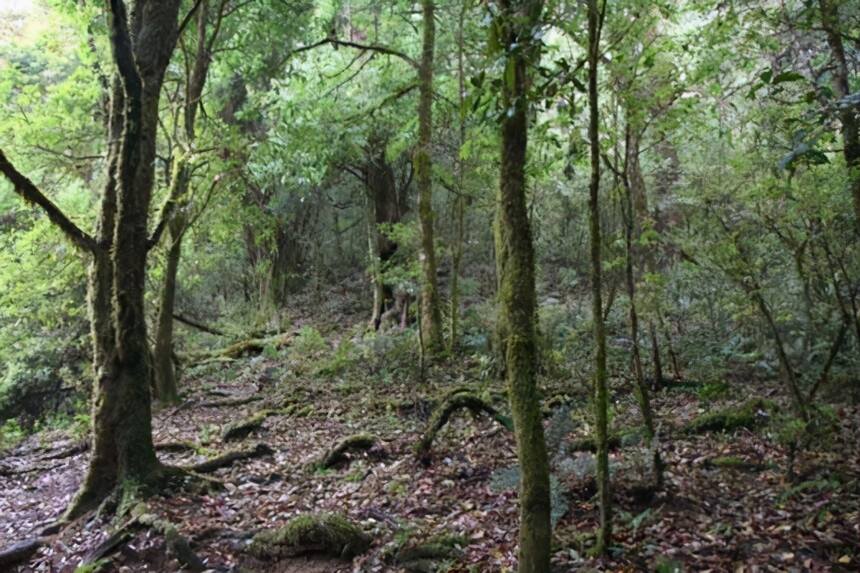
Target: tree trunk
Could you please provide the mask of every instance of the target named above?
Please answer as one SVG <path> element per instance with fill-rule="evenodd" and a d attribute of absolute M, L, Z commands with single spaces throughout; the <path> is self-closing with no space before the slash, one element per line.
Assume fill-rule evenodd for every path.
<path fill-rule="evenodd" d="M 634 220 L 632 195 L 629 183 L 625 177 L 623 184 L 624 193 L 625 255 L 625 271 L 626 285 L 629 302 L 629 317 L 632 346 L 632 360 L 634 371 L 636 397 L 644 420 L 647 445 L 652 449 L 655 480 L 655 486 L 660 489 L 663 479 L 663 471 L 662 461 L 659 450 L 655 442 L 656 432 L 653 413 L 650 402 L 650 394 L 645 379 L 640 350 L 638 316 L 637 311 L 635 278 L 633 262 L 634 258 L 633 240 L 634 232 Z"/>
<path fill-rule="evenodd" d="M 95 254 L 90 273 L 90 298 L 96 380 L 93 415 L 93 451 L 82 486 L 65 517 L 71 519 L 94 507 L 115 487 L 121 485 L 127 494 L 151 480 L 159 467 L 152 441 L 150 391 L 152 372 L 148 349 L 144 305 L 145 267 L 148 245 L 147 219 L 154 174 L 155 144 L 159 95 L 164 73 L 175 44 L 179 1 L 160 2 L 157 10 L 142 0 L 135 7 L 129 28 L 124 5 L 120 0 L 110 0 L 111 46 L 122 82 L 123 98 L 114 97 L 110 132 L 122 134 L 109 162 L 109 181 L 103 197 L 99 228 L 100 240 L 110 240 L 111 249 L 99 249 Z"/>
<path fill-rule="evenodd" d="M 511 2 L 503 0 L 499 23 L 504 32 L 503 46 L 521 46 L 508 52 L 505 79 L 502 92 L 503 105 L 508 111 L 502 118 L 501 174 L 497 205 L 496 238 L 496 257 L 499 282 L 499 331 L 514 422 L 518 457 L 521 470 L 520 496 L 519 573 L 546 573 L 550 566 L 550 498 L 548 461 L 536 380 L 537 355 L 535 326 L 536 304 L 533 245 L 526 203 L 525 163 L 527 153 L 529 62 L 537 59 L 537 47 L 531 41 L 532 28 L 540 21 L 542 3 L 538 1 Z"/>
<path fill-rule="evenodd" d="M 596 554 L 606 554 L 611 540 L 611 497 L 608 458 L 608 403 L 606 338 L 602 304 L 602 265 L 599 199 L 600 165 L 598 89 L 597 85 L 601 20 L 596 0 L 588 0 L 588 81 L 590 158 L 591 168 L 589 191 L 589 208 L 592 285 L 592 309 L 595 343 L 594 401 L 597 454 L 597 480 L 600 524 L 595 549 Z"/>
<path fill-rule="evenodd" d="M 449 351 L 453 351 L 458 347 L 459 325 L 460 286 L 459 282 L 463 252 L 465 230 L 464 226 L 466 199 L 464 193 L 464 162 L 460 155 L 465 144 L 466 128 L 464 116 L 461 112 L 459 119 L 458 143 L 454 166 L 457 194 L 455 201 L 455 207 L 456 235 L 452 252 L 452 272 L 450 292 L 450 328 L 448 344 Z M 459 13 L 457 39 L 458 45 L 458 101 L 460 110 L 464 108 L 466 89 L 465 83 L 464 26 L 467 7 L 467 3 L 463 2 Z"/>
<path fill-rule="evenodd" d="M 184 210 L 185 203 L 184 198 L 189 182 L 189 176 L 186 163 L 181 160 L 176 163 L 174 177 L 171 187 L 171 197 L 177 197 L 178 205 L 174 207 L 168 226 L 168 236 L 169 246 L 167 254 L 164 281 L 162 286 L 158 317 L 156 323 L 156 333 L 153 354 L 156 398 L 165 403 L 176 403 L 178 399 L 178 388 L 173 355 L 173 331 L 178 269 L 181 256 L 181 243 L 185 231 L 186 217 Z"/>
<path fill-rule="evenodd" d="M 363 167 L 365 183 L 370 200 L 371 229 L 370 234 L 373 275 L 374 306 L 371 324 L 374 329 L 380 329 L 382 314 L 394 304 L 394 290 L 384 280 L 385 267 L 398 249 L 398 245 L 382 232 L 382 227 L 399 222 L 404 212 L 398 192 L 393 168 L 388 162 L 385 156 L 385 142 L 372 137 L 367 150 L 368 157 Z"/>
<path fill-rule="evenodd" d="M 842 105 L 840 109 L 840 120 L 842 124 L 843 148 L 843 154 L 848 172 L 849 185 L 853 201 L 856 229 L 860 233 L 860 125 L 854 105 Z M 848 63 L 839 27 L 840 17 L 838 10 L 839 3 L 832 0 L 819 0 L 822 25 L 825 31 L 835 66 L 833 77 L 834 91 L 837 98 L 842 99 L 850 94 L 850 79 Z"/>
<path fill-rule="evenodd" d="M 625 137 L 627 142 L 625 168 L 627 176 L 634 216 L 634 227 L 633 242 L 636 243 L 644 230 L 654 227 L 654 222 L 649 213 L 645 182 L 641 169 L 640 158 L 640 136 L 638 128 L 631 125 L 629 117 Z M 647 327 L 651 348 L 654 387 L 659 389 L 663 380 L 662 362 L 655 319 L 651 315 L 656 314 L 656 309 L 647 316 Z M 657 261 L 656 245 L 639 246 L 635 250 L 638 254 L 637 258 L 640 262 L 640 269 L 644 268 L 646 273 L 653 274 L 657 272 Z"/>
<path fill-rule="evenodd" d="M 419 124 L 418 143 L 415 155 L 415 169 L 419 198 L 419 215 L 421 230 L 421 263 L 422 271 L 421 306 L 424 352 L 429 355 L 442 350 L 442 334 L 441 317 L 436 270 L 436 261 L 434 243 L 434 216 L 432 202 L 432 169 L 431 150 L 432 128 L 433 75 L 435 39 L 434 0 L 422 0 L 423 28 L 423 39 L 422 56 L 419 71 L 419 99 L 418 116 Z"/>

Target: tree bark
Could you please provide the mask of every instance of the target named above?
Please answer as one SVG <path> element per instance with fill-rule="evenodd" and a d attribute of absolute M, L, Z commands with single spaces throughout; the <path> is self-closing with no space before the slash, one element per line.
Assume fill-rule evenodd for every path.
<path fill-rule="evenodd" d="M 154 175 L 155 143 L 159 95 L 164 73 L 176 41 L 179 1 L 154 2 L 139 0 L 129 22 L 121 0 L 110 0 L 111 47 L 122 85 L 122 99 L 115 93 L 110 132 L 121 134 L 109 161 L 108 183 L 102 201 L 98 235 L 112 247 L 95 253 L 90 273 L 90 308 L 94 346 L 94 368 L 96 375 L 93 421 L 93 451 L 83 484 L 64 517 L 71 519 L 93 508 L 115 487 L 129 488 L 148 483 L 159 468 L 152 441 L 150 392 L 152 373 L 147 338 L 144 305 L 145 265 L 148 246 L 147 218 Z"/>
<path fill-rule="evenodd" d="M 849 68 L 841 33 L 839 28 L 840 16 L 838 10 L 839 3 L 832 0 L 819 0 L 822 26 L 825 31 L 835 66 L 833 77 L 834 91 L 838 99 L 844 98 L 850 94 L 850 81 Z M 848 172 L 849 184 L 853 202 L 856 228 L 860 233 L 860 123 L 858 119 L 855 106 L 842 105 L 839 114 L 842 126 L 843 148 L 843 154 Z"/>
<path fill-rule="evenodd" d="M 419 99 L 418 114 L 419 126 L 418 143 L 415 155 L 415 169 L 419 198 L 419 217 L 421 229 L 421 264 L 422 270 L 421 309 L 423 334 L 422 338 L 425 354 L 431 355 L 442 349 L 442 330 L 434 242 L 434 216 L 432 202 L 432 168 L 431 151 L 432 129 L 433 75 L 435 40 L 434 0 L 422 0 L 423 30 L 422 56 L 419 69 Z"/>
<path fill-rule="evenodd" d="M 526 201 L 525 165 L 527 152 L 529 64 L 538 58 L 539 47 L 532 42 L 533 28 L 539 23 L 543 6 L 541 1 L 517 1 L 503 0 L 498 22 L 503 46 L 507 53 L 506 71 L 502 91 L 502 102 L 505 110 L 501 122 L 501 168 L 495 239 L 497 268 L 499 280 L 499 337 L 501 341 L 522 478 L 520 484 L 519 572 L 524 573 L 544 573 L 549 570 L 551 530 L 550 524 L 549 471 L 536 378 L 537 357 L 536 336 L 536 304 L 533 243 Z"/>
<path fill-rule="evenodd" d="M 594 403 L 597 451 L 597 480 L 600 524 L 595 547 L 595 554 L 606 554 L 611 540 L 611 496 L 608 457 L 608 380 L 605 325 L 603 318 L 602 291 L 602 265 L 599 199 L 600 165 L 598 80 L 599 47 L 602 16 L 598 9 L 597 0 L 588 0 L 588 82 L 590 159 L 591 165 L 589 192 L 589 211 L 592 287 L 592 309 L 595 344 Z"/>
<path fill-rule="evenodd" d="M 452 273 L 450 291 L 450 327 L 448 345 L 449 351 L 453 351 L 457 348 L 459 341 L 460 286 L 459 281 L 463 254 L 465 231 L 465 215 L 466 199 L 464 193 L 464 162 L 461 155 L 465 142 L 466 128 L 464 115 L 460 113 L 459 118 L 458 143 L 454 166 L 457 195 L 455 199 L 455 207 L 456 235 L 452 252 Z M 460 110 L 464 109 L 466 88 L 465 83 L 464 26 L 467 7 L 467 3 L 463 2 L 459 13 L 457 39 L 458 45 L 457 59 L 458 63 L 458 101 Z"/>
<path fill-rule="evenodd" d="M 156 321 L 156 331 L 153 352 L 155 383 L 155 394 L 158 400 L 165 403 L 176 403 L 179 398 L 176 371 L 173 356 L 173 342 L 175 305 L 178 269 L 181 256 L 181 243 L 185 232 L 186 220 L 184 196 L 187 188 L 189 175 L 185 161 L 181 159 L 174 164 L 173 181 L 171 187 L 171 196 L 176 196 L 179 204 L 174 207 L 168 223 L 168 249 L 158 315 Z"/>
<path fill-rule="evenodd" d="M 632 195 L 630 185 L 625 175 L 622 186 L 624 190 L 625 258 L 625 271 L 626 287 L 629 300 L 629 317 L 632 346 L 632 359 L 635 381 L 635 393 L 644 421 L 647 446 L 652 447 L 655 482 L 657 488 L 662 487 L 663 477 L 663 466 L 659 450 L 655 442 L 656 434 L 653 412 L 650 402 L 650 393 L 646 383 L 642 363 L 639 339 L 639 328 L 636 297 L 636 288 L 634 268 L 634 254 L 633 241 L 635 224 L 634 220 Z"/>

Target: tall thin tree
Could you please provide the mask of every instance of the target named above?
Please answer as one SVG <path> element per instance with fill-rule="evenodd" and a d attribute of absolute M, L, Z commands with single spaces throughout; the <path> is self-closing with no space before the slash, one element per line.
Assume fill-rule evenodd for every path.
<path fill-rule="evenodd" d="M 497 206 L 495 237 L 497 266 L 499 281 L 499 338 L 502 344 L 507 383 L 514 422 L 518 456 L 521 472 L 520 491 L 519 573 L 544 573 L 549 571 L 551 538 L 549 468 L 536 380 L 537 359 L 536 332 L 536 304 L 533 243 L 526 201 L 525 167 L 527 158 L 530 64 L 538 58 L 541 49 L 534 30 L 540 25 L 543 4 L 540 0 L 502 1 L 498 4 L 501 9 L 495 24 L 499 32 L 501 48 L 505 52 L 506 68 L 502 91 L 501 146 L 501 170 Z"/>
<path fill-rule="evenodd" d="M 608 381 L 605 326 L 603 314 L 602 291 L 602 264 L 599 202 L 600 168 L 598 69 L 600 54 L 600 38 L 605 7 L 599 10 L 597 0 L 588 0 L 588 83 L 590 160 L 591 166 L 589 192 L 589 212 L 592 288 L 592 315 L 595 343 L 595 362 L 593 402 L 596 427 L 597 463 L 597 480 L 600 524 L 595 549 L 596 554 L 606 554 L 611 538 L 611 496 L 608 461 Z"/>

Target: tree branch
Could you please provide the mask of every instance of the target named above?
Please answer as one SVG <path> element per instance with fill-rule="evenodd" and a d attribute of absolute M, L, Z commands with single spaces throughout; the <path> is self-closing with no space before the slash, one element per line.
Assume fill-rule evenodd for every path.
<path fill-rule="evenodd" d="M 58 226 L 75 245 L 83 250 L 93 253 L 99 250 L 99 245 L 93 237 L 81 229 L 73 222 L 25 176 L 16 169 L 6 157 L 4 152 L 0 149 L 0 171 L 12 184 L 15 192 L 28 202 L 38 206 L 44 210 L 51 222 Z"/>
<path fill-rule="evenodd" d="M 370 51 L 392 56 L 399 58 L 407 63 L 413 68 L 418 69 L 419 63 L 415 60 L 406 54 L 383 45 L 377 44 L 363 44 L 351 41 L 340 40 L 332 37 L 328 37 L 317 42 L 291 50 L 282 60 L 281 64 L 293 55 L 319 47 L 328 44 L 335 46 L 341 46 L 348 47 L 364 51 Z"/>

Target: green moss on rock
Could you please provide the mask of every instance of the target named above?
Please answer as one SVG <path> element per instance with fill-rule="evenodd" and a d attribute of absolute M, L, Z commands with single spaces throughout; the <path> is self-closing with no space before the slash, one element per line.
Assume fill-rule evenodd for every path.
<path fill-rule="evenodd" d="M 359 527 L 340 515 L 332 514 L 304 514 L 294 518 L 281 528 L 261 532 L 254 536 L 249 547 L 249 554 L 259 558 L 270 559 L 287 558 L 310 554 L 318 554 L 345 559 L 350 559 L 365 552 L 370 547 L 372 539 Z"/>

